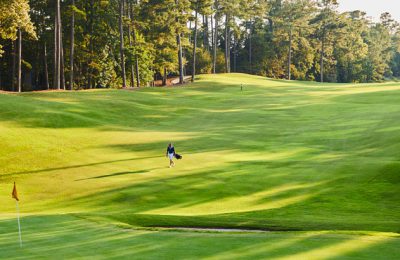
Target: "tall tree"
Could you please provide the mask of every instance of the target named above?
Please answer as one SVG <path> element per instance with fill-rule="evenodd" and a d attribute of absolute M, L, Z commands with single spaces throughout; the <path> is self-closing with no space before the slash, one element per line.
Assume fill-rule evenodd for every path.
<path fill-rule="evenodd" d="M 192 77 L 191 79 L 193 83 L 195 78 L 196 72 L 196 55 L 198 35 L 198 17 L 199 13 L 203 14 L 203 18 L 208 15 L 212 13 L 211 6 L 212 8 L 212 1 L 210 0 L 196 0 L 192 1 L 192 9 L 193 9 L 195 13 L 194 24 L 195 22 L 194 29 L 193 47 L 192 60 Z M 205 43 L 208 42 L 208 37 L 205 35 L 208 35 L 208 23 L 207 26 L 204 26 L 203 36 L 203 40 L 204 48 L 207 49 L 206 45 L 209 45 Z"/>
<path fill-rule="evenodd" d="M 49 77 L 48 70 L 47 53 L 47 45 L 45 41 L 44 43 L 43 50 L 43 54 L 44 70 L 44 75 L 45 85 L 45 89 L 49 90 Z"/>
<path fill-rule="evenodd" d="M 17 37 L 17 31 L 20 29 L 28 33 L 34 39 L 36 39 L 36 35 L 34 27 L 32 23 L 29 15 L 30 7 L 27 0 L 11 0 L 7 1 L 0 1 L 0 39 L 8 39 L 15 40 Z M 0 57 L 3 52 L 1 44 L 0 47 Z"/>
<path fill-rule="evenodd" d="M 76 10 L 75 4 L 75 0 L 72 0 L 71 9 L 71 14 L 70 37 L 70 70 L 69 89 L 72 90 L 73 90 L 74 82 L 74 57 L 75 33 L 75 8 Z"/>
<path fill-rule="evenodd" d="M 63 45 L 62 28 L 61 12 L 60 10 L 59 23 L 59 38 L 60 44 L 59 48 L 60 54 L 60 88 L 64 90 L 66 89 L 65 86 L 65 75 L 64 56 L 64 49 Z"/>
<path fill-rule="evenodd" d="M 190 0 L 175 0 L 176 10 L 176 21 L 174 25 L 176 32 L 177 43 L 178 51 L 178 67 L 179 79 L 179 83 L 182 84 L 184 83 L 184 69 L 183 50 L 183 46 L 184 44 L 182 36 L 188 31 L 187 28 L 187 22 L 190 16 L 189 14 L 190 12 Z"/>
<path fill-rule="evenodd" d="M 215 0 L 214 5 L 214 24 L 213 43 L 213 68 L 212 70 L 214 75 L 216 72 L 217 60 L 217 56 L 218 38 L 218 23 L 220 16 L 220 8 L 219 1 L 217 0 Z"/>
<path fill-rule="evenodd" d="M 16 63 L 16 55 L 17 43 L 16 41 L 12 41 L 12 64 L 11 75 L 11 79 L 12 91 L 15 91 L 15 75 L 16 67 L 15 69 Z"/>
<path fill-rule="evenodd" d="M 54 87 L 59 90 L 61 89 L 61 23 L 60 0 L 56 0 L 55 21 L 54 35 L 55 37 L 54 41 L 55 45 L 54 50 L 55 61 L 54 68 Z"/>
<path fill-rule="evenodd" d="M 290 80 L 292 79 L 292 59 L 294 51 L 302 52 L 302 49 L 299 45 L 304 48 L 305 46 L 310 44 L 309 37 L 312 28 L 309 24 L 310 19 L 314 18 L 316 9 L 313 1 L 307 0 L 287 0 L 282 2 L 279 9 L 276 13 L 276 18 L 274 18 L 275 27 L 280 31 L 281 36 L 283 36 L 282 40 L 288 42 L 287 59 L 287 79 Z M 305 57 L 300 57 L 304 60 L 305 60 Z M 297 74 L 297 79 L 300 77 Z M 307 72 L 304 70 L 303 74 Z M 304 69 L 309 69 L 310 67 Z"/>
<path fill-rule="evenodd" d="M 132 26 L 133 40 L 133 42 L 136 46 L 137 42 L 137 36 L 135 26 L 135 18 L 133 8 L 131 3 L 130 8 L 130 14 Z M 134 55 L 135 64 L 136 84 L 139 89 L 140 87 L 140 80 L 139 63 L 139 59 L 137 53 Z M 137 3 L 136 1 L 136 5 L 138 5 Z"/>
<path fill-rule="evenodd" d="M 37 39 L 35 31 L 29 15 L 30 7 L 27 0 L 12 0 L 8 1 L 0 1 L 0 39 L 11 39 L 14 43 L 12 49 L 12 71 L 11 80 L 12 90 L 15 91 L 15 65 L 17 53 L 18 51 L 17 70 L 17 88 L 20 93 L 22 88 L 21 84 L 22 79 L 21 78 L 22 74 L 21 70 L 22 56 L 22 31 L 26 32 L 33 40 Z M 3 52 L 2 46 L 0 43 L 0 57 L 2 56 Z M 18 42 L 15 40 L 18 39 Z"/>
<path fill-rule="evenodd" d="M 196 71 L 196 57 L 197 39 L 198 20 L 199 4 L 199 0 L 196 0 L 194 4 L 195 15 L 195 19 L 194 23 L 195 23 L 194 27 L 194 31 L 193 48 L 193 54 L 192 69 L 192 74 L 191 81 L 194 82 Z"/>
<path fill-rule="evenodd" d="M 22 60 L 22 30 L 20 29 L 18 29 L 18 58 L 17 65 L 18 63 L 17 76 L 17 84 L 18 92 L 21 92 L 22 90 L 22 78 L 21 80 L 22 72 L 21 66 Z"/>
<path fill-rule="evenodd" d="M 326 57 L 326 49 L 329 48 L 333 41 L 333 35 L 334 31 L 338 28 L 337 19 L 337 10 L 338 4 L 337 0 L 320 0 L 319 3 L 320 8 L 320 13 L 310 22 L 316 24 L 319 28 L 317 31 L 317 37 L 319 38 L 320 42 L 320 83 L 324 82 L 325 59 Z"/>
<path fill-rule="evenodd" d="M 130 2 L 125 3 L 127 4 L 127 17 L 129 21 L 128 24 L 128 36 L 129 46 L 132 47 L 133 45 L 132 36 L 132 32 L 131 27 L 133 23 L 132 22 L 131 13 L 132 15 L 132 3 Z M 135 83 L 134 77 L 135 73 L 134 72 L 134 65 L 132 62 L 129 67 L 130 67 L 130 85 L 133 89 L 134 85 L 134 81 Z"/>
<path fill-rule="evenodd" d="M 124 46 L 124 35 L 123 24 L 124 4 L 124 0 L 119 0 L 119 23 L 120 43 L 120 57 L 121 73 L 123 85 L 121 86 L 124 88 L 126 88 L 126 78 L 125 65 Z"/>

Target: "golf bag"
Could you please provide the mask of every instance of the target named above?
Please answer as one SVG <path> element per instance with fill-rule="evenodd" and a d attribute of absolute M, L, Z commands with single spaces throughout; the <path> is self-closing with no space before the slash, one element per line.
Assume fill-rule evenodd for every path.
<path fill-rule="evenodd" d="M 174 155 L 176 159 L 180 160 L 181 158 L 182 160 L 182 156 L 176 153 L 174 154 L 176 155 Z"/>

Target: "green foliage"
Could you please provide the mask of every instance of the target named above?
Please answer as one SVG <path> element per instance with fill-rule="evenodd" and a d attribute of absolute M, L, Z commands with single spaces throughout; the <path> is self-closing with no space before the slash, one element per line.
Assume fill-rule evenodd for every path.
<path fill-rule="evenodd" d="M 219 73 L 224 73 L 225 71 L 225 58 L 224 53 L 220 50 L 217 51 L 216 64 L 216 72 Z"/>
<path fill-rule="evenodd" d="M 392 55 L 390 50 L 391 46 L 391 40 L 389 31 L 381 24 L 377 24 L 372 26 L 368 33 L 366 39 L 369 50 L 366 59 L 364 59 L 364 75 L 366 83 L 367 82 L 384 80 L 384 75 L 388 73 L 389 67 L 389 63 Z"/>
<path fill-rule="evenodd" d="M 17 30 L 20 29 L 28 33 L 31 37 L 35 39 L 36 37 L 35 29 L 30 19 L 29 15 L 30 7 L 27 0 L 0 0 L 0 39 L 8 39 L 15 40 L 17 37 Z M 2 47 L 0 44 L 0 58 L 2 53 Z"/>
<path fill-rule="evenodd" d="M 210 74 L 212 71 L 212 57 L 210 53 L 210 52 L 203 48 L 199 47 L 197 48 L 196 49 L 196 68 L 197 74 Z M 191 61 L 192 59 L 193 53 L 194 52 L 191 51 L 187 52 L 186 58 Z M 221 66 L 223 66 L 223 60 Z M 190 70 L 189 73 L 193 73 Z"/>
<path fill-rule="evenodd" d="M 136 42 L 132 47 L 127 47 L 126 51 L 127 57 L 127 62 L 130 67 L 135 64 L 136 59 L 138 60 L 140 75 L 140 83 L 141 81 L 144 87 L 147 83 L 152 81 L 154 73 L 153 69 L 154 59 L 155 59 L 154 54 L 155 51 L 151 45 L 145 42 L 143 35 L 136 33 Z"/>
<path fill-rule="evenodd" d="M 177 34 L 182 34 L 187 32 L 187 28 L 186 23 L 189 17 L 188 12 L 190 4 L 189 0 L 169 0 L 165 1 L 151 0 L 141 1 L 140 6 L 141 30 L 145 36 L 147 42 L 152 43 L 156 59 L 154 59 L 154 70 L 162 74 L 165 68 L 167 71 L 174 72 L 178 70 L 178 59 Z"/>
<path fill-rule="evenodd" d="M 125 65 L 130 66 L 138 61 L 139 72 L 141 85 L 146 86 L 157 76 L 166 70 L 167 74 L 178 72 L 178 34 L 184 53 L 188 54 L 182 60 L 188 74 L 191 69 L 191 50 L 193 43 L 193 14 L 198 11 L 200 22 L 202 17 L 209 24 L 200 23 L 198 36 L 197 40 L 202 49 L 197 52 L 199 73 L 209 73 L 212 66 L 213 42 L 215 28 L 211 28 L 211 19 L 218 24 L 216 40 L 217 56 L 217 72 L 224 72 L 229 69 L 276 78 L 287 78 L 290 65 L 291 79 L 306 80 L 320 80 L 322 72 L 321 63 L 323 63 L 324 80 L 334 82 L 363 82 L 380 81 L 388 78 L 400 76 L 400 34 L 399 23 L 388 13 L 383 13 L 380 22 L 374 24 L 365 13 L 358 11 L 339 13 L 337 0 L 177 0 L 146 0 L 142 1 L 127 0 L 123 10 L 124 51 L 127 57 Z M 122 80 L 119 39 L 119 1 L 110 0 L 92 1 L 75 0 L 74 7 L 71 1 L 61 1 L 62 32 L 64 55 L 64 72 L 68 84 L 70 69 L 71 18 L 73 12 L 75 18 L 74 79 L 76 88 L 90 88 L 105 84 L 117 85 Z M 46 60 L 48 70 L 49 82 L 53 82 L 55 2 L 45 0 L 14 0 L 0 0 L 0 45 L 5 45 L 0 51 L 6 50 L 3 64 L 0 68 L 3 88 L 11 90 L 12 74 L 13 49 L 9 40 L 15 40 L 17 27 L 24 30 L 23 45 L 23 59 L 32 66 L 33 79 L 37 89 L 44 88 L 45 70 L 44 45 L 47 49 Z M 291 52 L 289 66 L 289 48 Z M 192 29 L 187 28 L 192 22 Z"/>
<path fill-rule="evenodd" d="M 104 87 L 115 87 L 115 83 L 118 79 L 117 75 L 114 69 L 117 65 L 113 60 L 113 59 L 108 58 L 111 54 L 108 46 L 105 46 L 105 47 L 98 57 L 97 55 L 96 59 L 94 59 L 90 65 L 92 69 L 92 73 L 94 77 L 94 79 L 97 83 L 97 85 Z"/>

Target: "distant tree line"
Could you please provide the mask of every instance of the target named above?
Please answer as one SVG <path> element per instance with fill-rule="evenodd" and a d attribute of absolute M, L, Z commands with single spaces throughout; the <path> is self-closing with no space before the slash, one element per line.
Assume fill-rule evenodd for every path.
<path fill-rule="evenodd" d="M 182 83 L 185 75 L 193 76 L 202 73 L 219 73 L 242 72 L 276 78 L 330 82 L 374 82 L 400 76 L 400 25 L 387 13 L 382 13 L 379 22 L 374 22 L 362 11 L 339 13 L 337 0 L 138 0 L 0 0 L 0 89 L 18 91 L 53 89 L 88 89 L 102 87 L 140 87 L 152 85 L 155 80 L 161 80 L 165 86 L 168 75 L 177 76 Z"/>

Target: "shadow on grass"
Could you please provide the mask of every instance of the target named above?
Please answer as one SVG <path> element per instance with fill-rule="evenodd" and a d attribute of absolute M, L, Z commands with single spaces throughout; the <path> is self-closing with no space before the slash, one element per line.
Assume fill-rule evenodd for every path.
<path fill-rule="evenodd" d="M 123 258 L 158 259 L 186 259 L 190 258 L 219 259 L 247 258 L 256 259 L 272 258 L 277 259 L 333 259 L 337 258 L 374 259 L 398 259 L 400 255 L 399 251 L 400 241 L 399 237 L 383 236 L 337 234 L 320 232 L 308 233 L 285 232 L 258 234 L 245 233 L 241 234 L 158 231 L 123 229 L 98 222 L 92 222 L 65 215 L 63 216 L 37 216 L 25 217 L 21 219 L 23 230 L 23 247 L 19 248 L 15 219 L 1 220 L 0 225 L 2 229 L 0 236 L 1 257 L 7 259 L 22 259 L 75 258 L 100 258 L 119 259 Z"/>
<path fill-rule="evenodd" d="M 99 179 L 118 176 L 124 175 L 137 174 L 141 173 L 142 174 L 150 172 L 154 170 L 160 169 L 162 168 L 153 168 L 151 169 L 142 170 L 136 171 L 131 171 L 119 172 L 105 175 L 101 175 L 93 177 L 81 179 L 74 180 L 77 181 L 87 180 L 94 179 Z M 161 167 L 164 168 L 168 168 L 166 167 Z"/>
<path fill-rule="evenodd" d="M 107 217 L 138 226 L 174 226 L 247 228 L 279 230 L 362 230 L 395 231 L 400 230 L 400 225 L 391 208 L 382 207 L 381 199 L 375 195 L 383 192 L 387 195 L 386 200 L 390 205 L 396 203 L 395 189 L 382 191 L 363 192 L 364 189 L 375 189 L 375 184 L 367 184 L 368 177 L 375 173 L 372 168 L 371 174 L 355 178 L 358 174 L 352 165 L 335 165 L 332 160 L 323 161 L 315 165 L 301 160 L 302 154 L 291 157 L 271 160 L 258 160 L 230 162 L 223 167 L 214 167 L 183 173 L 155 174 L 139 181 L 131 180 L 135 183 L 77 198 L 65 204 L 82 205 L 91 208 L 103 207 L 107 213 Z M 334 178 L 331 174 L 321 173 L 321 169 L 337 172 Z M 354 186 L 354 182 L 364 182 L 362 187 Z"/>
<path fill-rule="evenodd" d="M 31 171 L 27 171 L 17 172 L 6 174 L 2 174 L 0 177 L 6 177 L 14 175 L 34 174 L 39 173 L 44 173 L 52 171 L 58 171 L 72 169 L 87 167 L 95 166 L 99 165 L 108 164 L 114 163 L 131 161 L 147 159 L 151 159 L 161 157 L 163 156 L 150 156 L 148 157 L 132 158 L 117 160 L 104 161 L 100 162 L 85 164 L 67 166 L 50 168 L 37 170 Z"/>

